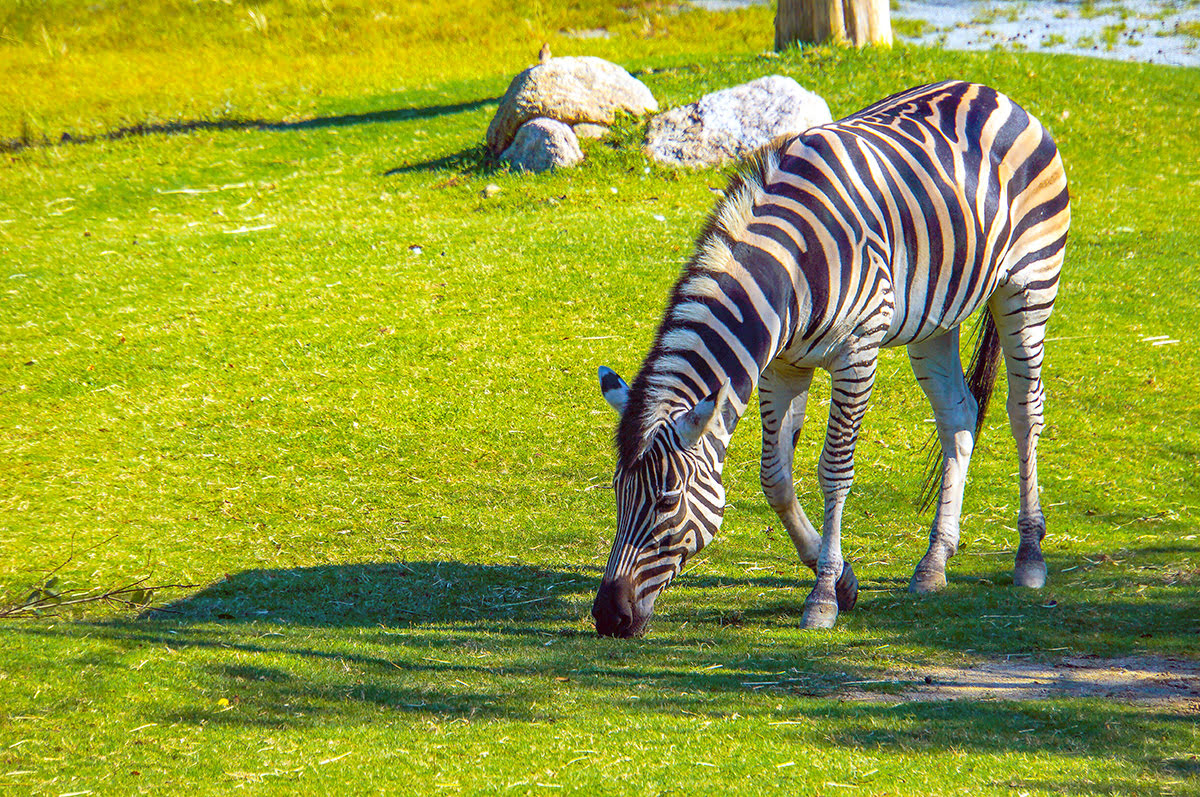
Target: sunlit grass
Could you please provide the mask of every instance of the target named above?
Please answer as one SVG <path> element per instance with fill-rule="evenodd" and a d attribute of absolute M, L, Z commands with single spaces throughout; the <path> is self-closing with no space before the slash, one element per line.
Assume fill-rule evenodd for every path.
<path fill-rule="evenodd" d="M 1037 703 L 898 704 L 899 680 L 984 656 L 1195 656 L 1200 426 L 1194 290 L 1200 198 L 1198 72 L 1063 57 L 814 49 L 770 57 L 768 10 L 713 17 L 527 4 L 494 9 L 495 24 L 446 5 L 178 4 L 140 18 L 63 3 L 16 5 L 2 25 L 0 92 L 10 92 L 40 47 L 61 94 L 39 82 L 20 105 L 0 101 L 5 136 L 18 138 L 23 113 L 45 135 L 101 138 L 9 153 L 0 169 L 0 582 L 18 598 L 73 553 L 59 574 L 65 586 L 111 585 L 141 575 L 197 587 L 158 593 L 147 616 L 101 610 L 0 626 L 0 788 L 16 792 L 345 791 L 721 791 L 753 783 L 758 791 L 999 794 L 1196 793 L 1196 723 L 1176 709 L 1066 699 Z M 1011 589 L 1016 493 L 1014 455 L 998 400 L 972 466 L 961 551 L 944 594 L 919 600 L 903 591 L 928 531 L 913 507 L 929 416 L 902 352 L 887 352 L 858 455 L 858 479 L 847 510 L 845 544 L 865 587 L 860 606 L 827 635 L 795 628 L 809 579 L 757 488 L 757 421 L 751 412 L 737 431 L 726 472 L 731 504 L 725 530 L 663 597 L 649 638 L 625 643 L 593 638 L 588 611 L 612 534 L 610 416 L 593 383 L 601 363 L 631 375 L 650 341 L 667 291 L 725 177 L 720 171 L 662 171 L 643 160 L 635 122 L 588 148 L 582 168 L 532 178 L 490 168 L 478 152 L 495 100 L 548 34 L 555 53 L 597 52 L 635 69 L 665 107 L 768 73 L 791 74 L 844 114 L 904 86 L 952 76 L 992 83 L 1044 119 L 1059 141 L 1073 186 L 1074 230 L 1047 353 L 1048 424 L 1040 460 L 1051 585 L 1039 594 Z M 796 466 L 803 500 L 816 516 L 815 464 L 828 386 L 818 384 Z M 106 139 L 103 134 L 129 124 L 226 120 L 233 123 Z M 570 39 L 559 28 L 614 30 L 612 39 Z"/>
<path fill-rule="evenodd" d="M 543 41 L 558 55 L 592 54 L 619 59 L 665 57 L 681 50 L 715 56 L 733 47 L 740 51 L 770 48 L 770 17 L 765 7 L 723 14 L 681 13 L 677 5 L 647 0 L 620 5 L 547 3 L 404 0 L 269 0 L 265 2 L 202 0 L 150 0 L 130 14 L 115 0 L 94 3 L 25 1 L 0 9 L 0 70 L 7 78 L 0 86 L 0 139 L 34 140 L 91 134 L 118 126 L 195 120 L 246 119 L 299 120 L 321 113 L 340 98 L 441 90 L 447 82 L 485 77 L 504 79 L 534 62 Z M 607 30 L 609 38 L 580 38 L 577 31 Z"/>

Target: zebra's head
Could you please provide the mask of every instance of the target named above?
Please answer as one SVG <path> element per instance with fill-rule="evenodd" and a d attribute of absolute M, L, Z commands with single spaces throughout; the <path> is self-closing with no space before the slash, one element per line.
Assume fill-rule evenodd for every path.
<path fill-rule="evenodd" d="M 694 406 L 654 425 L 635 457 L 620 457 L 614 477 L 618 520 L 616 536 L 592 611 L 599 635 L 627 637 L 642 634 L 653 611 L 655 600 L 664 587 L 679 573 L 688 558 L 709 543 L 721 525 L 726 495 L 720 478 L 728 435 L 723 415 L 730 391 L 726 385 Z M 601 367 L 600 378 L 604 399 L 624 416 L 631 389 L 615 372 Z"/>

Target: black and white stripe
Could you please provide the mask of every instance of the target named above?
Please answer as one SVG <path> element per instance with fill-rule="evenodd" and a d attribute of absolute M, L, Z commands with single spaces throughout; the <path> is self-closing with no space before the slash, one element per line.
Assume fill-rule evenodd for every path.
<path fill-rule="evenodd" d="M 1045 128 L 1012 101 L 985 86 L 951 80 L 902 92 L 846 118 L 770 145 L 733 182 L 699 238 L 695 254 L 674 288 L 652 348 L 632 386 L 601 368 L 601 390 L 621 415 L 617 433 L 618 533 L 594 611 L 600 631 L 623 634 L 641 631 L 656 596 L 689 556 L 709 541 L 719 522 L 720 471 L 728 439 L 757 386 L 763 421 L 762 485 L 802 557 L 819 576 L 805 609 L 804 626 L 828 626 L 853 600 L 857 587 L 840 551 L 840 513 L 854 478 L 853 447 L 872 392 L 879 348 L 906 344 L 915 374 L 933 406 L 943 453 L 940 491 L 929 551 L 914 573 L 912 589 L 925 592 L 945 584 L 945 562 L 957 548 L 959 515 L 968 462 L 1002 351 L 1009 375 L 1009 417 L 1021 461 L 1017 583 L 1039 587 L 1046 577 L 1039 545 L 1044 529 L 1036 488 L 1036 442 L 1042 426 L 1043 390 L 1040 375 L 1045 327 L 1056 294 L 1069 220 L 1068 186 L 1056 146 Z M 820 537 L 795 501 L 791 463 L 810 381 L 816 367 L 831 373 L 832 396 L 828 430 L 817 473 L 826 501 Z M 966 380 L 958 357 L 958 326 L 983 306 L 988 309 L 979 352 Z M 671 512 L 654 508 L 681 490 Z"/>

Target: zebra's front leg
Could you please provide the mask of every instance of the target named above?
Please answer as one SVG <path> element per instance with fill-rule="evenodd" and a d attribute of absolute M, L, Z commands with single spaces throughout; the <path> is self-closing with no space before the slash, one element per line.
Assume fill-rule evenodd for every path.
<path fill-rule="evenodd" d="M 760 464 L 760 483 L 768 502 L 779 517 L 790 537 L 802 562 L 816 573 L 821 541 L 799 504 L 794 487 L 793 467 L 794 449 L 803 425 L 808 392 L 813 374 L 813 368 L 797 369 L 772 364 L 762 375 L 758 386 L 762 429 L 762 452 Z"/>
<path fill-rule="evenodd" d="M 759 384 L 759 395 L 763 437 L 760 479 L 764 494 L 786 529 L 802 562 L 817 573 L 821 544 L 821 539 L 804 512 L 796 497 L 793 472 L 794 450 L 803 425 L 808 392 L 813 373 L 813 368 L 798 368 L 776 363 L 764 371 Z M 836 585 L 836 602 L 841 611 L 852 609 L 859 595 L 857 581 L 849 563 L 845 563 Z"/>
<path fill-rule="evenodd" d="M 915 376 L 933 408 L 942 455 L 941 479 L 936 511 L 931 530 L 928 550 L 915 569 L 909 588 L 913 593 L 928 593 L 942 589 L 946 585 L 945 564 L 957 551 L 960 532 L 959 527 L 964 489 L 970 460 L 974 445 L 978 404 L 968 389 L 964 378 L 959 352 L 959 328 L 945 334 L 908 346 L 910 362 Z"/>
<path fill-rule="evenodd" d="M 801 628 L 830 628 L 835 625 L 839 607 L 837 599 L 838 582 L 848 570 L 841 551 L 841 522 L 844 504 L 853 482 L 854 473 L 853 454 L 862 419 L 868 406 L 876 371 L 877 348 L 869 347 L 850 352 L 831 365 L 831 407 L 826 437 L 819 463 L 818 473 L 825 503 L 821 548 L 817 570 L 817 582 L 806 600 Z"/>

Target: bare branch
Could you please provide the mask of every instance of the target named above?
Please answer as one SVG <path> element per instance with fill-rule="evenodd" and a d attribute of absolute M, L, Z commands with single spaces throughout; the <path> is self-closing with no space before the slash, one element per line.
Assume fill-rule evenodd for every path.
<path fill-rule="evenodd" d="M 103 603 L 135 609 L 145 609 L 156 592 L 171 589 L 189 589 L 198 586 L 193 584 L 167 584 L 147 585 L 151 576 L 144 576 L 115 587 L 105 588 L 59 589 L 57 575 L 75 556 L 74 550 L 66 559 L 47 572 L 42 584 L 30 592 L 22 601 L 7 600 L 0 603 L 0 619 L 57 615 L 63 608 L 88 603 Z M 119 535 L 115 534 L 82 551 L 91 551 L 109 542 Z"/>

